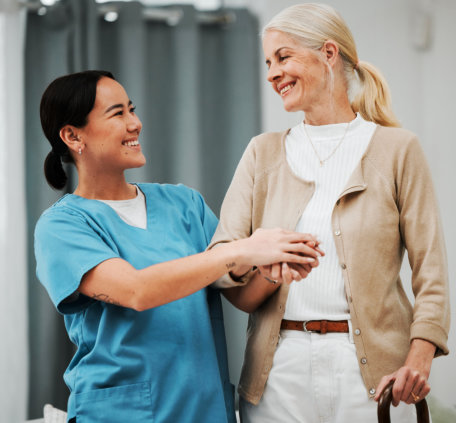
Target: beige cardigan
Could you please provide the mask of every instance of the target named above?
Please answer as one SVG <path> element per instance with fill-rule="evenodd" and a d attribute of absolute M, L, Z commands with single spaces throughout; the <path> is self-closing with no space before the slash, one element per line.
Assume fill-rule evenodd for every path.
<path fill-rule="evenodd" d="M 366 151 L 334 207 L 332 215 L 332 229 L 343 276 L 350 312 L 357 354 L 363 379 L 369 395 L 373 396 L 381 377 L 394 371 L 403 365 L 411 339 L 422 338 L 437 345 L 437 355 L 448 354 L 447 342 L 450 314 L 446 254 L 439 214 L 429 169 L 417 138 L 406 130 L 378 126 Z M 314 192 L 314 184 L 296 177 L 287 163 L 285 152 L 286 132 L 262 134 L 252 139 L 239 164 L 222 206 L 220 222 L 209 248 L 219 243 L 247 237 L 258 228 L 280 227 L 293 230 Z M 238 392 L 248 401 L 257 404 L 261 398 L 272 364 L 288 293 L 289 286 L 283 284 L 262 306 L 249 316 L 245 357 Z M 398 275 L 406 247 L 412 271 L 412 286 L 416 305 L 410 305 Z"/>

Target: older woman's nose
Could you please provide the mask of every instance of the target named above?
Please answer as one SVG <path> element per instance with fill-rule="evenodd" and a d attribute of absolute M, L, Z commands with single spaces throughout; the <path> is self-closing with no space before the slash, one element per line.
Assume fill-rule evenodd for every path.
<path fill-rule="evenodd" d="M 282 71 L 279 66 L 272 64 L 271 64 L 268 70 L 267 76 L 267 80 L 270 82 L 276 81 L 276 80 L 280 78 L 283 72 Z"/>

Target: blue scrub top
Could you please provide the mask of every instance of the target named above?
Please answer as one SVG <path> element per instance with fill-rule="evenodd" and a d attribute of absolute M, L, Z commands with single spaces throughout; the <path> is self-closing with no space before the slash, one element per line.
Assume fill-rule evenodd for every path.
<path fill-rule="evenodd" d="M 68 418 L 76 417 L 78 422 L 230 423 L 235 422 L 233 401 L 234 391 L 228 377 L 226 348 L 220 297 L 218 291 L 207 288 L 174 302 L 141 312 L 95 300 L 80 294 L 75 301 L 64 301 L 77 290 L 84 274 L 103 261 L 114 257 L 124 259 L 137 269 L 204 251 L 215 230 L 218 221 L 198 192 L 182 185 L 137 184 L 146 197 L 147 215 L 147 229 L 142 229 L 126 224 L 110 206 L 102 202 L 68 194 L 43 213 L 37 224 L 35 232 L 35 251 L 37 263 L 37 276 L 48 292 L 56 308 L 64 314 L 66 329 L 77 350 L 64 376 L 69 389 Z"/>

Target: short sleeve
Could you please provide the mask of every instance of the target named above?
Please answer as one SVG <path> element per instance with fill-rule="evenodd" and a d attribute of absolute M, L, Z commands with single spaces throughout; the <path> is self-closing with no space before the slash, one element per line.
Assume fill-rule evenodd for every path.
<path fill-rule="evenodd" d="M 41 216 L 35 228 L 35 254 L 37 265 L 37 277 L 46 289 L 53 303 L 62 314 L 69 314 L 77 312 L 88 306 L 92 301 L 81 293 L 75 301 L 64 301 L 77 290 L 85 273 L 107 259 L 119 257 L 119 255 L 87 221 L 84 217 L 70 210 L 50 209 Z"/>
<path fill-rule="evenodd" d="M 207 249 L 212 249 L 218 245 L 240 239 L 248 238 L 252 233 L 253 193 L 254 189 L 255 169 L 256 156 L 255 149 L 255 143 L 253 138 L 246 148 L 236 170 L 227 192 L 223 201 L 220 213 L 220 222 Z M 218 288 L 230 288 L 246 284 L 254 274 L 250 271 L 240 280 L 235 280 L 227 273 L 218 279 L 213 285 Z"/>
<path fill-rule="evenodd" d="M 218 222 L 217 218 L 210 208 L 205 202 L 201 194 L 197 190 L 192 190 L 193 199 L 199 211 L 206 239 L 206 245 L 209 243 L 213 236 L 217 226 Z"/>

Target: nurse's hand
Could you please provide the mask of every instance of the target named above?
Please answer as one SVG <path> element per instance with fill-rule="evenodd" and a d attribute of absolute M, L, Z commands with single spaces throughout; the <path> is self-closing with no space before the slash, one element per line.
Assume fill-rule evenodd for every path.
<path fill-rule="evenodd" d="M 245 258 L 253 264 L 257 266 L 261 266 L 284 262 L 304 265 L 315 262 L 321 254 L 315 247 L 317 241 L 313 235 L 305 233 L 301 233 L 278 228 L 274 229 L 258 229 L 248 238 L 243 240 L 249 249 L 245 252 Z"/>
<path fill-rule="evenodd" d="M 319 264 L 318 258 L 325 254 L 318 248 L 318 241 L 311 234 L 301 234 L 289 231 L 275 229 L 273 230 L 258 230 L 247 240 L 254 248 L 253 253 L 259 255 L 263 263 L 251 263 L 259 268 L 254 271 L 248 282 L 244 285 L 222 290 L 225 296 L 236 307 L 248 313 L 252 313 L 271 295 L 278 289 L 281 283 L 290 283 L 294 280 L 300 280 L 308 275 L 312 268 Z M 273 265 L 269 263 L 264 264 L 264 260 L 269 260 L 280 256 L 284 258 L 272 261 Z M 237 267 L 237 271 L 246 271 L 252 268 Z M 290 263 L 286 258 L 290 257 L 295 261 Z M 245 261 L 249 257 L 244 257 Z"/>

